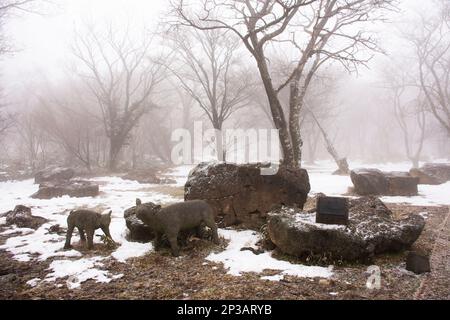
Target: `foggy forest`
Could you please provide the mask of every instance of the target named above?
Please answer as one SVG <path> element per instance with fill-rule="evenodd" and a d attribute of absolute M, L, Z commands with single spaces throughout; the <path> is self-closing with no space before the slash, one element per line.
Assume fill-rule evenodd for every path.
<path fill-rule="evenodd" d="M 450 74 L 450 1 L 441 0 L 0 0 L 0 299 L 102 299 L 219 300 L 223 299 L 342 300 L 378 299 L 403 300 L 450 300 Z M 210 314 L 206 308 L 180 310 L 178 314 Z M 264 312 L 258 308 L 247 310 L 248 315 Z"/>

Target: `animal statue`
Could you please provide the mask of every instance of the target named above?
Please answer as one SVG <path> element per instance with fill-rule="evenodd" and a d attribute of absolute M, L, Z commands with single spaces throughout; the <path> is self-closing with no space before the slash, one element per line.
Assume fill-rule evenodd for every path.
<path fill-rule="evenodd" d="M 162 235 L 166 235 L 171 247 L 173 256 L 179 256 L 178 237 L 180 231 L 197 228 L 199 231 L 205 225 L 212 230 L 212 239 L 215 244 L 219 244 L 219 239 L 217 231 L 217 226 L 215 222 L 213 208 L 206 202 L 202 200 L 196 200 L 177 203 L 161 209 L 157 211 L 149 210 L 142 203 L 140 199 L 136 199 L 136 216 L 154 231 L 155 235 L 155 250 L 159 249 L 161 242 Z"/>
<path fill-rule="evenodd" d="M 87 247 L 89 250 L 93 249 L 93 239 L 95 230 L 100 229 L 104 232 L 105 236 L 113 241 L 110 233 L 109 226 L 111 221 L 111 217 L 112 211 L 110 211 L 106 214 L 101 214 L 93 211 L 87 210 L 73 210 L 67 219 L 68 229 L 67 228 L 66 240 L 65 244 L 64 249 L 68 249 L 72 248 L 71 243 L 71 239 L 73 231 L 75 227 L 78 229 L 80 236 L 81 241 L 85 243 L 87 239 Z"/>

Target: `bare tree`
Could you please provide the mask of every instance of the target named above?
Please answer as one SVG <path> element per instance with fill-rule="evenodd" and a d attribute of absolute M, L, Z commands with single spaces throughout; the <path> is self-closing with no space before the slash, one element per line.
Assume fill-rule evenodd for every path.
<path fill-rule="evenodd" d="M 0 57 L 4 55 L 13 51 L 12 47 L 8 40 L 3 31 L 6 21 L 9 16 L 15 12 L 21 11 L 26 12 L 31 12 L 32 8 L 32 4 L 39 2 L 41 0 L 0 0 Z M 0 138 L 3 137 L 7 130 L 13 126 L 14 120 L 12 115 L 6 111 L 6 104 L 2 101 L 4 100 L 4 96 L 2 91 L 0 91 Z"/>
<path fill-rule="evenodd" d="M 73 112 L 73 109 L 69 109 L 58 107 L 53 107 L 50 105 L 46 105 L 40 109 L 39 119 L 42 128 L 46 131 L 48 135 L 53 141 L 61 146 L 66 152 L 69 158 L 73 158 L 78 160 L 90 171 L 92 166 L 91 159 L 91 141 L 93 134 L 92 129 L 85 117 Z"/>
<path fill-rule="evenodd" d="M 109 140 L 109 153 L 108 168 L 112 171 L 116 170 L 120 153 L 124 145 L 128 143 L 132 131 L 138 124 L 141 117 L 153 107 L 152 95 L 163 78 L 163 68 L 161 63 L 155 61 L 149 56 L 152 49 L 152 39 L 146 31 L 141 37 L 133 38 L 128 29 L 122 30 L 116 30 L 110 25 L 105 32 L 100 32 L 91 25 L 87 25 L 85 34 L 78 33 L 73 46 L 73 52 L 83 66 L 82 70 L 78 70 L 79 76 L 83 79 L 96 100 L 101 112 L 101 117 L 106 135 Z"/>
<path fill-rule="evenodd" d="M 169 67 L 183 88 L 195 101 L 202 110 L 217 132 L 216 139 L 216 149 L 219 160 L 225 160 L 226 152 L 221 134 L 224 123 L 233 113 L 246 105 L 249 95 L 250 79 L 246 77 L 244 66 L 237 64 L 237 50 L 239 42 L 230 32 L 223 32 L 214 29 L 201 31 L 197 29 L 187 29 L 175 28 L 170 34 L 179 64 L 172 63 Z"/>
<path fill-rule="evenodd" d="M 389 103 L 392 107 L 395 120 L 402 132 L 405 149 L 407 158 L 411 161 L 414 168 L 418 168 L 423 149 L 426 132 L 426 123 L 427 101 L 422 90 L 414 86 L 410 76 L 406 70 L 406 66 L 400 66 L 383 71 L 386 81 L 386 90 L 390 91 L 389 99 Z M 413 100 L 407 100 L 411 95 L 416 96 Z"/>
<path fill-rule="evenodd" d="M 395 101 L 394 99 L 395 118 L 403 133 L 404 143 L 408 159 L 412 162 L 413 168 L 418 168 L 421 155 L 423 150 L 426 132 L 426 111 L 427 103 L 424 98 L 419 96 L 408 104 L 404 105 L 401 100 L 402 93 L 402 89 L 398 89 L 394 91 Z M 413 123 L 411 127 L 408 122 L 409 118 L 413 118 L 415 123 Z M 416 148 L 414 151 L 414 144 L 416 144 Z M 414 133 L 418 131 L 418 135 Z"/>
<path fill-rule="evenodd" d="M 21 12 L 36 12 L 33 9 L 35 3 L 42 2 L 42 0 L 0 0 L 0 56 L 13 51 L 12 47 L 9 42 L 3 31 L 7 18 L 14 13 Z"/>
<path fill-rule="evenodd" d="M 0 138 L 3 137 L 7 130 L 11 128 L 13 125 L 15 121 L 13 116 L 5 111 L 6 107 L 5 105 L 0 105 Z"/>
<path fill-rule="evenodd" d="M 307 149 L 308 153 L 307 154 L 308 156 L 306 162 L 307 164 L 314 165 L 316 161 L 316 156 L 319 144 L 320 138 L 320 133 L 317 126 L 314 122 L 310 122 L 309 127 L 307 131 L 307 137 L 306 141 Z M 304 125 L 303 128 L 305 127 Z"/>
<path fill-rule="evenodd" d="M 418 61 L 419 80 L 419 84 L 423 91 L 431 112 L 433 115 L 450 136 L 450 38 L 448 35 L 450 32 L 450 4 L 444 0 L 435 1 L 439 9 L 438 14 L 432 17 L 426 17 L 421 14 L 419 23 L 414 32 L 409 34 L 404 34 L 407 39 L 413 44 Z"/>
<path fill-rule="evenodd" d="M 325 62 L 335 60 L 349 70 L 369 61 L 367 55 L 359 56 L 360 50 L 374 50 L 378 49 L 374 40 L 354 26 L 369 22 L 381 17 L 372 15 L 380 9 L 391 7 L 393 1 L 389 0 L 374 1 L 370 0 L 222 0 L 206 0 L 190 1 L 178 0 L 171 3 L 182 24 L 203 30 L 226 29 L 236 34 L 255 59 L 266 92 L 275 126 L 278 129 L 285 162 L 298 167 L 301 157 L 302 142 L 299 125 L 300 115 L 304 98 L 311 80 L 317 71 Z M 289 45 L 289 49 L 298 49 L 298 54 L 293 59 L 292 66 L 286 78 L 276 85 L 272 79 L 267 47 L 276 44 Z M 289 118 L 286 117 L 279 96 L 280 92 L 290 86 Z M 189 12 L 189 4 L 197 4 L 195 13 Z"/>
<path fill-rule="evenodd" d="M 46 162 L 47 144 L 48 138 L 38 120 L 37 113 L 34 111 L 27 111 L 22 113 L 17 117 L 17 121 L 15 123 L 16 128 L 24 146 L 24 153 L 22 156 L 26 157 L 29 166 L 33 173 L 46 166 Z"/>

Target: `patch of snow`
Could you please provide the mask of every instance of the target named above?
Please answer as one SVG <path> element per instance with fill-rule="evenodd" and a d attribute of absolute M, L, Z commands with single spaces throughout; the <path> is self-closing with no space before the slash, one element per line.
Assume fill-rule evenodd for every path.
<path fill-rule="evenodd" d="M 58 279 L 68 277 L 66 284 L 69 289 L 75 289 L 80 287 L 83 282 L 91 279 L 101 283 L 108 283 L 122 275 L 113 276 L 107 271 L 98 269 L 99 267 L 103 267 L 102 258 L 98 257 L 89 258 L 76 260 L 61 260 L 53 261 L 48 269 L 54 272 L 49 273 L 44 280 L 47 282 L 54 282 Z"/>
<path fill-rule="evenodd" d="M 278 282 L 284 279 L 284 275 L 278 274 L 279 275 L 269 276 L 265 276 L 261 277 L 262 280 L 266 280 L 271 281 Z"/>
<path fill-rule="evenodd" d="M 162 175 L 163 176 L 171 178 L 176 180 L 176 186 L 184 186 L 191 171 L 195 166 L 196 165 L 183 165 L 174 168 Z"/>
<path fill-rule="evenodd" d="M 42 280 L 39 278 L 35 278 L 33 279 L 32 279 L 26 282 L 27 284 L 28 285 L 32 287 L 36 287 Z"/>
<path fill-rule="evenodd" d="M 219 229 L 219 235 L 230 241 L 227 248 L 223 252 L 210 254 L 205 260 L 221 263 L 223 263 L 225 268 L 228 269 L 228 274 L 241 277 L 242 273 L 249 272 L 261 273 L 265 270 L 280 270 L 280 276 L 290 275 L 292 276 L 313 278 L 316 277 L 327 278 L 331 276 L 332 272 L 330 268 L 326 268 L 320 267 L 299 265 L 273 258 L 270 252 L 257 255 L 249 251 L 241 251 L 240 249 L 244 247 L 254 247 L 261 237 L 254 231 L 240 231 Z M 277 279 L 280 277 L 274 278 L 272 277 L 268 279 Z"/>
<path fill-rule="evenodd" d="M 427 219 L 429 217 L 429 213 L 427 212 L 422 212 L 418 214 L 421 216 L 425 219 Z"/>
<path fill-rule="evenodd" d="M 296 222 L 315 226 L 316 227 L 323 230 L 345 230 L 346 226 L 342 225 L 338 225 L 326 224 L 316 223 L 316 214 L 314 213 L 296 213 L 295 218 Z M 294 209 L 289 209 L 293 211 L 294 213 Z"/>
<path fill-rule="evenodd" d="M 349 188 L 353 186 L 352 182 L 349 176 L 341 176 L 333 175 L 330 173 L 316 172 L 309 173 L 311 188 L 311 194 L 314 195 L 318 193 L 323 193 L 329 196 L 340 196 L 347 193 Z"/>
<path fill-rule="evenodd" d="M 116 251 L 112 253 L 112 257 L 121 262 L 125 263 L 127 259 L 132 258 L 139 257 L 144 255 L 153 250 L 153 245 L 150 243 L 125 242 L 124 242 Z"/>
<path fill-rule="evenodd" d="M 6 217 L 1 217 L 0 220 L 0 225 L 2 225 L 6 224 Z"/>
<path fill-rule="evenodd" d="M 17 233 L 25 234 L 32 233 L 36 230 L 28 228 L 20 228 L 13 226 L 7 230 L 3 231 L 0 235 L 7 235 Z"/>
<path fill-rule="evenodd" d="M 196 166 L 194 165 L 183 165 L 174 168 L 164 174 L 165 176 L 178 177 L 187 177 L 192 169 Z"/>
<path fill-rule="evenodd" d="M 439 185 L 419 185 L 419 196 L 407 197 L 382 197 L 381 200 L 387 203 L 403 203 L 418 206 L 442 206 L 440 205 L 449 206 L 450 204 L 450 182 Z"/>
<path fill-rule="evenodd" d="M 43 261 L 49 258 L 62 256 L 69 257 L 73 257 L 82 256 L 79 252 L 74 250 L 66 251 L 62 250 L 65 241 L 65 237 L 54 234 L 49 234 L 48 231 L 49 224 L 45 224 L 35 231 L 31 229 L 34 232 L 24 235 L 8 238 L 4 245 L 0 246 L 0 249 L 4 249 L 16 256 L 16 259 L 20 259 L 22 261 L 26 260 L 25 256 L 38 255 L 38 260 Z"/>

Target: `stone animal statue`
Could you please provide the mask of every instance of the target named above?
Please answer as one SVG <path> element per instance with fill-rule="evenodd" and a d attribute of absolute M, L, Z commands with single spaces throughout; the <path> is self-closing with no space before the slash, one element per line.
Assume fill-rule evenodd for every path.
<path fill-rule="evenodd" d="M 96 229 L 102 229 L 105 235 L 113 241 L 109 230 L 109 226 L 111 221 L 111 217 L 112 211 L 110 211 L 106 214 L 101 214 L 93 211 L 87 210 L 72 210 L 67 220 L 68 227 L 66 236 L 66 240 L 65 244 L 64 249 L 68 249 L 72 248 L 71 243 L 71 239 L 74 228 L 77 227 L 79 232 L 81 241 L 85 243 L 87 238 L 87 246 L 89 250 L 93 249 L 93 240 L 94 234 Z"/>
<path fill-rule="evenodd" d="M 201 200 L 187 201 L 171 205 L 156 212 L 148 210 L 142 203 L 140 199 L 136 199 L 136 216 L 154 231 L 155 235 L 155 250 L 159 249 L 161 242 L 162 235 L 165 234 L 170 244 L 173 256 L 179 256 L 179 250 L 177 241 L 179 232 L 185 230 L 197 228 L 199 230 L 205 225 L 212 230 L 212 236 L 214 244 L 219 244 L 219 239 L 217 231 L 217 226 L 215 222 L 213 208 L 206 202 Z"/>

